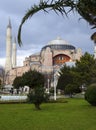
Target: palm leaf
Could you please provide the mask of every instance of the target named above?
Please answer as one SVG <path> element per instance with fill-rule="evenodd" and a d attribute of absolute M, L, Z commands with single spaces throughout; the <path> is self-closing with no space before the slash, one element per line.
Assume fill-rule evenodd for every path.
<path fill-rule="evenodd" d="M 74 11 L 74 8 L 76 12 L 77 11 L 82 17 L 83 18 L 92 26 L 92 29 L 96 28 L 96 0 L 56 0 L 58 1 L 54 0 L 51 0 L 51 3 L 50 0 L 44 1 L 45 0 L 40 0 L 40 3 L 37 5 L 32 6 L 26 13 L 24 17 L 22 19 L 21 23 L 19 27 L 18 34 L 18 39 L 17 37 L 19 45 L 21 46 L 22 43 L 21 38 L 21 33 L 22 27 L 26 20 L 28 20 L 29 17 L 30 19 L 33 15 L 41 10 L 42 10 L 47 13 L 52 10 L 58 15 L 61 14 L 63 17 L 64 15 L 67 16 L 67 15 L 70 11 Z M 66 9 L 64 8 L 69 7 L 68 9 L 70 9 L 66 11 Z"/>
<path fill-rule="evenodd" d="M 67 11 L 66 13 L 65 7 L 69 7 L 69 11 L 73 10 L 75 6 L 72 0 L 57 0 L 59 1 L 52 0 L 49 4 L 49 0 L 47 1 L 40 0 L 40 1 L 39 5 L 35 5 L 30 8 L 26 13 L 22 19 L 21 23 L 19 27 L 18 34 L 18 39 L 17 37 L 18 41 L 20 47 L 22 45 L 21 34 L 22 27 L 26 20 L 28 20 L 29 17 L 30 19 L 33 15 L 41 10 L 43 10 L 43 11 L 48 13 L 49 11 L 52 10 L 56 13 L 59 14 L 59 12 L 62 16 L 65 15 L 67 16 Z M 47 9 L 51 9 L 49 10 Z"/>
<path fill-rule="evenodd" d="M 91 40 L 95 41 L 93 42 L 96 43 L 96 32 L 94 32 L 91 37 Z"/>

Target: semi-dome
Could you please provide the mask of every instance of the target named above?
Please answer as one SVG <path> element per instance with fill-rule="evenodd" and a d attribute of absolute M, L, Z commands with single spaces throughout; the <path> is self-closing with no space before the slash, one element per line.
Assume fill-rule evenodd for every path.
<path fill-rule="evenodd" d="M 67 42 L 67 41 L 64 40 L 59 37 L 56 37 L 58 38 L 49 42 L 48 43 L 47 45 L 42 48 L 42 50 L 47 49 L 45 48 L 50 47 L 53 51 L 54 49 L 57 50 L 75 50 L 75 47 Z"/>

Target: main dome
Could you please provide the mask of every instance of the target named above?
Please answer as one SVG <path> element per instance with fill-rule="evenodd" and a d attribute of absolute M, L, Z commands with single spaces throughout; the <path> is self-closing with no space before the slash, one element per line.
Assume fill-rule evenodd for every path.
<path fill-rule="evenodd" d="M 66 41 L 62 39 L 59 37 L 58 36 L 56 40 L 51 40 L 53 41 L 48 42 L 48 44 L 42 48 L 42 50 L 47 49 L 45 48 L 49 47 L 53 50 L 75 50 L 75 47 L 71 45 Z"/>

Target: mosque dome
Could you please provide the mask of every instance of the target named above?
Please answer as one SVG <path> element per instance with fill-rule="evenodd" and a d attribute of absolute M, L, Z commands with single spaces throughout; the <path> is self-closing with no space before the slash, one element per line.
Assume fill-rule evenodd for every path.
<path fill-rule="evenodd" d="M 66 41 L 59 37 L 56 37 L 58 38 L 49 42 L 48 43 L 47 45 L 42 48 L 42 50 L 47 49 L 45 48 L 49 47 L 53 50 L 75 50 L 75 47 L 74 46 L 70 44 Z"/>

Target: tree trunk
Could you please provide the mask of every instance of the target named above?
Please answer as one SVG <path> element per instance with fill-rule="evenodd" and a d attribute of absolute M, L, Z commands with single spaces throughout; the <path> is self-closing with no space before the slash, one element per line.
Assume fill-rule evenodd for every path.
<path fill-rule="evenodd" d="M 40 105 L 41 104 L 35 104 L 35 108 L 38 110 L 41 110 Z"/>
<path fill-rule="evenodd" d="M 70 93 L 70 98 L 73 98 L 72 93 Z"/>

